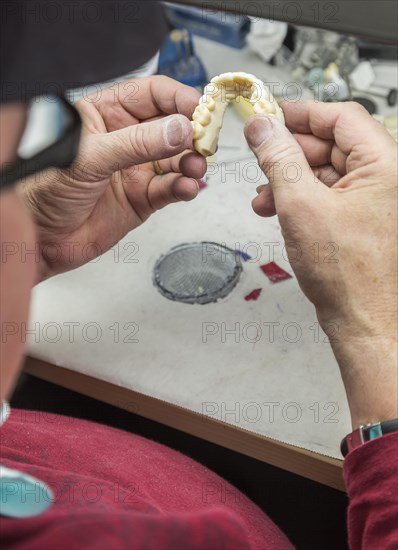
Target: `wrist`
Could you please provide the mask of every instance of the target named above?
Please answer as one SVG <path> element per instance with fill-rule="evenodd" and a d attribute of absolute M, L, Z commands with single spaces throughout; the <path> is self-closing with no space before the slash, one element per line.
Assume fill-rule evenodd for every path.
<path fill-rule="evenodd" d="M 392 291 L 388 293 L 381 293 L 377 296 L 366 296 L 357 303 L 350 303 L 347 296 L 343 307 L 335 306 L 324 309 L 316 306 L 317 317 L 322 328 L 328 336 L 333 349 L 344 351 L 351 349 L 352 343 L 369 340 L 375 342 L 389 340 L 397 341 L 398 316 L 397 303 L 398 298 L 396 292 Z"/>
<path fill-rule="evenodd" d="M 397 339 L 395 335 L 375 335 L 370 332 L 362 335 L 344 337 L 343 330 L 340 339 L 332 343 L 332 348 L 339 365 L 346 392 L 351 415 L 353 430 L 364 424 L 388 420 L 398 417 L 398 401 L 397 396 L 398 392 L 397 375 Z"/>
<path fill-rule="evenodd" d="M 392 420 L 369 423 L 359 427 L 342 439 L 340 449 L 343 456 L 346 457 L 348 453 L 366 443 L 379 438 L 385 435 L 393 433 L 398 431 L 398 419 L 390 419 Z"/>

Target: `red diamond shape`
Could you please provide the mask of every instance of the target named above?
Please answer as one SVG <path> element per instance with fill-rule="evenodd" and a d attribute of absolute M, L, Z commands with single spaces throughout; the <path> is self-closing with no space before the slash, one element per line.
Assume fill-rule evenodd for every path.
<path fill-rule="evenodd" d="M 271 262 L 264 265 L 260 266 L 261 269 L 266 276 L 267 276 L 271 283 L 277 283 L 293 277 L 274 262 Z"/>
<path fill-rule="evenodd" d="M 255 289 L 245 296 L 244 299 L 247 301 L 256 301 L 260 295 L 262 291 L 261 287 L 257 289 Z"/>

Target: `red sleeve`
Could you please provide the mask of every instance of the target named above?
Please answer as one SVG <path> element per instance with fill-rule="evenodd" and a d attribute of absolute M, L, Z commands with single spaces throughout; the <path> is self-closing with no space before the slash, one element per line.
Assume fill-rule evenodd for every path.
<path fill-rule="evenodd" d="M 97 550 L 147 549 L 222 550 L 263 550 L 270 547 L 279 550 L 293 550 L 293 546 L 275 524 L 251 501 L 225 480 L 190 458 L 148 439 L 106 426 L 56 414 L 37 411 L 13 410 L 10 417 L 1 429 L 1 465 L 32 475 L 45 483 L 53 490 L 54 502 L 43 514 L 19 519 L 0 516 L 0 539 L 4 548 L 15 550 L 68 550 L 72 549 Z M 21 484 L 21 503 L 42 497 L 43 493 L 38 486 L 28 494 Z"/>
<path fill-rule="evenodd" d="M 348 512 L 348 529 L 350 550 L 394 550 L 398 548 L 398 431 L 373 440 L 350 452 L 344 462 L 344 476 L 350 501 Z"/>

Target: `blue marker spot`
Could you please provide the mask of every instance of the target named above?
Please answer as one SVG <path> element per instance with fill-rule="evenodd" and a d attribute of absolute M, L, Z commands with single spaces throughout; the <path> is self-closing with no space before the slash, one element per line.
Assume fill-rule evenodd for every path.
<path fill-rule="evenodd" d="M 236 250 L 236 254 L 237 253 L 241 256 L 244 261 L 248 261 L 248 260 L 252 259 L 249 255 L 242 251 L 238 250 Z"/>

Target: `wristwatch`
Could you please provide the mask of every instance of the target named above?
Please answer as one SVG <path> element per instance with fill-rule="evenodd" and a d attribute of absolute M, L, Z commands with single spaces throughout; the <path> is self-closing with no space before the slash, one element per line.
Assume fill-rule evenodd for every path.
<path fill-rule="evenodd" d="M 362 425 L 344 438 L 341 443 L 340 448 L 341 452 L 344 457 L 352 450 L 362 445 L 367 442 L 392 432 L 398 431 L 398 419 L 395 419 L 387 421 L 379 422 Z"/>

